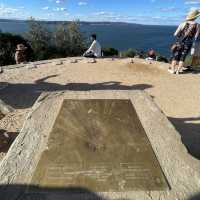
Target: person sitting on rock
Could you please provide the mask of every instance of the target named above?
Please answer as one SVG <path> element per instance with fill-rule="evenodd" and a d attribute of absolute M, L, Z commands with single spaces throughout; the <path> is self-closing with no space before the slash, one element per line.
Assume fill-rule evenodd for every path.
<path fill-rule="evenodd" d="M 152 49 L 150 49 L 147 54 L 147 56 L 146 60 L 156 60 L 156 52 Z"/>
<path fill-rule="evenodd" d="M 26 62 L 26 51 L 27 47 L 26 47 L 22 44 L 18 44 L 17 47 L 15 55 L 15 58 L 16 64 L 20 64 Z"/>
<path fill-rule="evenodd" d="M 101 46 L 97 40 L 97 38 L 96 34 L 93 34 L 91 35 L 92 43 L 90 47 L 83 55 L 84 57 L 93 58 L 98 58 L 102 56 L 102 51 Z"/>

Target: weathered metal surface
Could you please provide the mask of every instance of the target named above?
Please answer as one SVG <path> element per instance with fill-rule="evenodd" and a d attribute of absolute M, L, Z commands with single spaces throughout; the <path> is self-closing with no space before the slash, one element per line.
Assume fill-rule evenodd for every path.
<path fill-rule="evenodd" d="M 146 191 L 161 190 L 168 189 L 168 185 L 144 129 L 130 100 L 113 100 L 65 100 L 50 135 L 48 143 L 48 148 L 43 152 L 31 182 L 31 184 L 41 188 L 50 187 L 55 188 L 80 187 L 87 188 L 93 191 L 100 192 L 109 192 L 113 191 L 117 192 L 138 190 Z"/>

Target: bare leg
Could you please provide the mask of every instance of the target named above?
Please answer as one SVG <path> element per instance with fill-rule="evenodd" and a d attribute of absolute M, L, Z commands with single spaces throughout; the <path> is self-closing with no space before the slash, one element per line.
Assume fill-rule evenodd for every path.
<path fill-rule="evenodd" d="M 174 72 L 175 74 L 176 68 L 175 70 L 177 63 L 177 61 L 175 60 L 173 60 L 171 65 L 171 69 L 168 70 L 169 72 L 173 74 Z"/>
<path fill-rule="evenodd" d="M 178 69 L 176 73 L 179 74 L 181 72 L 182 72 L 184 64 L 183 60 L 182 62 L 181 60 L 179 63 Z"/>
<path fill-rule="evenodd" d="M 172 60 L 172 69 L 175 73 L 176 69 L 176 65 L 178 64 L 178 62 L 174 60 L 173 62 Z"/>

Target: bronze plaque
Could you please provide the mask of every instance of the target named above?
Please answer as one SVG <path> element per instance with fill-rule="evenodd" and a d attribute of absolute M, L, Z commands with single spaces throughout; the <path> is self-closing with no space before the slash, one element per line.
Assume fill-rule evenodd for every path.
<path fill-rule="evenodd" d="M 65 100 L 55 123 L 48 142 L 48 147 L 43 153 L 33 177 L 31 184 L 38 186 L 40 188 L 86 188 L 95 192 L 118 192 L 140 190 L 145 191 L 164 190 L 169 188 L 167 182 L 142 125 L 130 100 Z"/>

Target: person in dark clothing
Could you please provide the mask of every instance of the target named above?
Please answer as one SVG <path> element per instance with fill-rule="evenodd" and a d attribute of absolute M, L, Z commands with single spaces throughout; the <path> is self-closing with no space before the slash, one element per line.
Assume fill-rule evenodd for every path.
<path fill-rule="evenodd" d="M 177 37 L 177 42 L 173 45 L 171 49 L 172 53 L 172 62 L 171 69 L 167 70 L 171 73 L 174 74 L 174 73 L 178 74 L 182 72 L 183 70 L 184 62 L 187 56 L 191 50 L 194 40 L 197 38 L 200 32 L 199 30 L 200 30 L 199 24 L 196 22 L 195 21 L 200 15 L 200 11 L 198 10 L 193 10 L 191 11 L 190 11 L 187 17 L 185 22 L 181 23 L 175 33 L 174 36 Z M 176 69 L 176 65 L 178 64 L 178 69 Z"/>
<path fill-rule="evenodd" d="M 147 60 L 156 60 L 156 52 L 152 49 L 150 49 L 147 54 Z"/>

